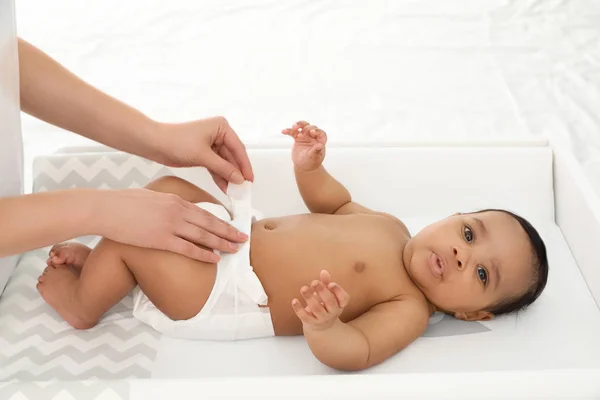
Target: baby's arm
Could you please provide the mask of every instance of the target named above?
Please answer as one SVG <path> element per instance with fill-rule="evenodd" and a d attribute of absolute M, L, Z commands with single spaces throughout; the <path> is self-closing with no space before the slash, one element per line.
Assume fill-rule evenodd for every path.
<path fill-rule="evenodd" d="M 325 270 L 320 272 L 320 279 L 312 282 L 310 286 L 303 286 L 300 292 L 305 302 L 305 306 L 297 299 L 293 299 L 292 306 L 296 314 L 303 324 L 303 333 L 315 357 L 329 367 L 341 370 L 361 370 L 378 364 L 400 351 L 421 335 L 426 329 L 429 319 L 428 306 L 411 297 L 400 297 L 373 307 L 366 313 L 347 323 L 342 322 L 339 318 L 350 299 L 348 293 L 340 286 L 331 280 L 329 272 Z"/>
<path fill-rule="evenodd" d="M 304 329 L 304 335 L 315 357 L 329 367 L 341 370 L 354 371 L 369 368 L 382 362 L 403 349 L 419 337 L 426 329 L 428 322 L 427 308 L 414 299 L 406 299 L 387 302 L 377 305 L 364 314 L 352 321 L 343 324 L 338 318 L 330 328 L 323 330 Z"/>
<path fill-rule="evenodd" d="M 283 133 L 294 138 L 294 145 L 292 151 L 292 157 L 294 164 L 294 170 L 297 183 L 300 193 L 306 205 L 311 212 L 315 213 L 334 214 L 343 206 L 350 203 L 352 199 L 350 194 L 344 186 L 330 175 L 322 165 L 325 155 L 327 137 L 325 132 L 321 129 L 304 121 L 301 121 L 293 125 L 291 129 L 284 129 Z"/>
<path fill-rule="evenodd" d="M 351 196 L 347 189 L 327 172 L 322 165 L 311 171 L 306 171 L 296 167 L 294 168 L 297 185 L 301 195 L 308 209 L 313 213 L 333 214 L 343 206 L 351 202 L 352 200 Z"/>
<path fill-rule="evenodd" d="M 341 215 L 346 214 L 375 214 L 391 218 L 398 223 L 408 232 L 405 226 L 395 217 L 389 214 L 375 211 L 352 201 L 351 195 L 345 187 L 328 173 L 322 164 L 325 157 L 325 147 L 327 140 L 326 133 L 317 127 L 301 121 L 293 125 L 291 129 L 284 129 L 283 133 L 290 136 L 295 140 L 292 152 L 292 157 L 294 164 L 294 170 L 298 188 L 307 207 L 312 213 L 335 214 Z"/>

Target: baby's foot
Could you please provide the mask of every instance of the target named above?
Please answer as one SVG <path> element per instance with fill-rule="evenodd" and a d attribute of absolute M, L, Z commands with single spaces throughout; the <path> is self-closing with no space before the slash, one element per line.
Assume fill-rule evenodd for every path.
<path fill-rule="evenodd" d="M 53 246 L 49 253 L 49 257 L 47 261 L 48 266 L 52 265 L 59 266 L 63 265 L 72 267 L 75 272 L 79 273 L 91 251 L 90 248 L 82 244 L 75 242 L 65 242 Z"/>
<path fill-rule="evenodd" d="M 96 322 L 91 322 L 81 314 L 81 308 L 75 299 L 75 292 L 79 279 L 75 273 L 68 268 L 48 266 L 43 273 L 38 279 L 38 283 L 36 286 L 43 299 L 67 322 L 75 329 L 88 329 L 94 326 Z"/>

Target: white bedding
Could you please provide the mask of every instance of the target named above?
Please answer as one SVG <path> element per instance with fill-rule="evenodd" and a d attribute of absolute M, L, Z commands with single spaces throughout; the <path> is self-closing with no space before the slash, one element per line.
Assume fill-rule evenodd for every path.
<path fill-rule="evenodd" d="M 596 0 L 398 0 L 292 0 L 281 2 L 270 0 L 181 0 L 168 2 L 153 0 L 110 0 L 82 3 L 72 0 L 18 0 L 17 5 L 18 34 L 40 46 L 84 78 L 158 119 L 179 120 L 217 114 L 225 114 L 246 142 L 278 141 L 280 130 L 297 119 L 308 119 L 326 128 L 332 141 L 362 142 L 376 140 L 504 137 L 549 136 L 573 151 L 600 193 L 600 121 L 596 115 L 600 105 L 600 3 Z M 78 145 L 87 141 L 24 116 L 26 164 L 30 169 L 34 154 L 48 153 L 59 146 Z"/>

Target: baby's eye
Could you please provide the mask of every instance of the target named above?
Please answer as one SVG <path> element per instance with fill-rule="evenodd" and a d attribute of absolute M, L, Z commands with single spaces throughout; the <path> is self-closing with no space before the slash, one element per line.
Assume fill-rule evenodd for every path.
<path fill-rule="evenodd" d="M 471 243 L 473 240 L 473 233 L 470 227 L 465 225 L 463 233 L 464 239 L 468 242 L 466 243 Z"/>
<path fill-rule="evenodd" d="M 488 276 L 487 272 L 483 267 L 479 266 L 477 268 L 477 272 L 479 279 L 485 284 L 483 285 L 487 285 L 488 280 Z"/>

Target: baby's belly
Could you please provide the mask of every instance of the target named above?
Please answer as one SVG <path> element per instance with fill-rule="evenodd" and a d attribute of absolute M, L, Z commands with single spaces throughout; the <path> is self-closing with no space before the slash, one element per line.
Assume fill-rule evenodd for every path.
<path fill-rule="evenodd" d="M 310 285 L 312 280 L 319 279 L 320 272 L 325 269 L 331 273 L 332 280 L 341 285 L 351 295 L 351 300 L 341 317 L 342 320 L 350 320 L 363 313 L 375 304 L 396 296 L 398 292 L 398 285 L 394 283 L 394 275 L 400 277 L 404 272 L 401 262 L 401 245 L 396 242 L 394 248 L 399 248 L 398 253 L 389 253 L 391 236 L 386 234 L 381 225 L 382 221 L 369 216 L 336 216 L 317 214 L 306 214 L 273 219 L 265 219 L 254 224 L 252 228 L 250 257 L 251 263 L 269 298 L 269 304 L 276 334 L 281 335 L 293 335 L 302 333 L 301 324 L 291 308 L 292 298 L 302 299 L 300 292 L 301 286 Z"/>

